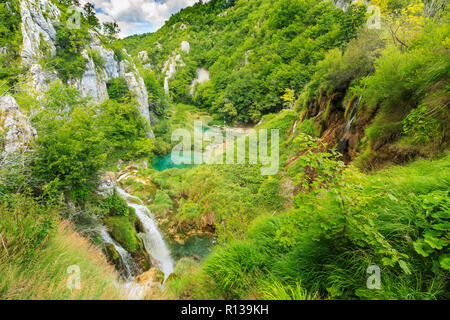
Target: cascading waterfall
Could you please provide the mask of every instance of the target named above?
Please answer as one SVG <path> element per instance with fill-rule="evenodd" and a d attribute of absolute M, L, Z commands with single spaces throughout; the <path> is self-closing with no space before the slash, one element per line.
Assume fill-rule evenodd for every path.
<path fill-rule="evenodd" d="M 341 154 L 345 153 L 348 146 L 349 133 L 350 133 L 352 123 L 353 123 L 356 118 L 358 109 L 362 99 L 362 95 L 360 95 L 357 101 L 353 104 L 349 114 L 347 122 L 342 135 L 338 146 L 338 150 Z"/>
<path fill-rule="evenodd" d="M 121 259 L 126 272 L 128 278 L 132 278 L 135 274 L 135 269 L 133 259 L 131 255 L 123 248 L 115 242 L 105 229 L 102 229 L 100 233 L 101 236 L 104 243 L 113 245 L 119 255 Z"/>
<path fill-rule="evenodd" d="M 137 217 L 141 222 L 145 232 L 139 234 L 143 241 L 147 251 L 156 261 L 160 269 L 164 274 L 166 279 L 174 271 L 174 263 L 167 246 L 163 239 L 162 235 L 152 214 L 146 206 L 142 205 L 142 201 L 138 198 L 129 194 L 121 188 L 117 187 L 117 192 L 127 201 L 127 205 L 135 209 Z"/>

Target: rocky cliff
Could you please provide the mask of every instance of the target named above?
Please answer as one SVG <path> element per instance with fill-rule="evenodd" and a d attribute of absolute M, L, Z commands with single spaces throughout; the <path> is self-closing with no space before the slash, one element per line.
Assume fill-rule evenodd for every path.
<path fill-rule="evenodd" d="M 138 108 L 142 116 L 150 123 L 154 120 L 150 115 L 148 101 L 148 94 L 142 77 L 128 55 L 124 52 L 127 58 L 119 62 L 116 58 L 113 50 L 104 47 L 100 40 L 100 33 L 96 30 L 90 30 L 89 34 L 90 42 L 82 51 L 82 55 L 87 61 L 84 73 L 80 79 L 71 79 L 69 83 L 78 89 L 83 97 L 91 97 L 94 103 L 100 103 L 108 99 L 107 82 L 113 78 L 124 77 L 130 91 L 136 98 Z M 56 55 L 56 40 L 57 32 L 55 26 L 60 24 L 61 10 L 49 0 L 39 0 L 35 2 L 30 0 L 20 0 L 20 9 L 22 22 L 21 26 L 23 41 L 21 54 L 23 66 L 29 67 L 28 75 L 32 91 L 39 93 L 48 89 L 49 83 L 58 78 L 56 72 L 47 70 L 39 63 L 45 55 L 42 48 L 45 47 L 48 54 L 52 56 Z M 88 53 L 88 49 L 97 51 L 105 63 L 101 66 L 96 66 L 92 58 Z M 148 137 L 154 137 L 151 128 L 148 133 Z"/>
<path fill-rule="evenodd" d="M 9 95 L 0 96 L 0 149 L 4 151 L 0 154 L 0 158 L 6 158 L 8 154 L 23 151 L 36 136 L 36 130 L 31 125 L 31 124 L 25 115 L 20 111 L 19 107 L 14 98 Z"/>

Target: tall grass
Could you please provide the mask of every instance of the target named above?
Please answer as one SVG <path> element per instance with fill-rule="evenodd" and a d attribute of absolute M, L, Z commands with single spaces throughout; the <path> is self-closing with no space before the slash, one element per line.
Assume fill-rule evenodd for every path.
<path fill-rule="evenodd" d="M 41 300 L 41 299 L 58 300 L 72 299 L 76 300 L 115 299 L 124 299 L 125 297 L 117 285 L 117 277 L 112 266 L 107 263 L 105 258 L 99 249 L 91 245 L 88 240 L 78 235 L 67 222 L 59 222 L 54 236 L 50 238 L 46 244 L 32 260 L 26 264 L 14 262 L 15 256 L 1 254 L 0 259 L 0 299 Z M 70 274 L 66 270 L 74 264 L 80 268 L 81 284 L 80 289 L 69 289 L 67 285 Z"/>
<path fill-rule="evenodd" d="M 323 236 L 317 233 L 317 227 L 313 228 L 299 226 L 293 236 L 297 242 L 291 247 L 282 246 L 277 240 L 277 231 L 291 220 L 291 212 L 258 217 L 252 223 L 244 240 L 236 240 L 225 244 L 208 257 L 202 267 L 197 266 L 189 272 L 188 279 L 182 274 L 167 283 L 168 289 L 174 296 L 193 297 L 197 293 L 204 290 L 204 285 L 198 285 L 208 279 L 210 292 L 214 292 L 214 297 L 238 299 L 449 299 L 449 273 L 436 265 L 435 257 L 423 257 L 414 250 L 413 242 L 422 236 L 423 228 L 419 217 L 423 209 L 420 204 L 421 197 L 440 190 L 446 192 L 450 189 L 450 154 L 438 160 L 420 160 L 405 166 L 393 166 L 371 176 L 366 176 L 367 182 L 362 191 L 364 195 L 368 195 L 367 207 L 360 212 L 362 216 L 375 213 L 377 217 L 376 224 L 376 232 L 382 237 L 396 250 L 407 255 L 406 262 L 411 273 L 406 273 L 396 264 L 385 264 L 383 259 L 384 255 L 377 251 L 377 247 L 369 242 L 355 241 L 348 233 L 351 226 L 347 226 L 347 232 Z M 336 216 L 336 210 L 342 210 L 339 205 L 330 200 L 326 194 L 304 213 L 313 217 L 319 211 L 327 213 L 329 217 Z M 375 264 L 381 268 L 381 290 L 367 289 L 366 282 L 368 278 L 367 267 Z"/>

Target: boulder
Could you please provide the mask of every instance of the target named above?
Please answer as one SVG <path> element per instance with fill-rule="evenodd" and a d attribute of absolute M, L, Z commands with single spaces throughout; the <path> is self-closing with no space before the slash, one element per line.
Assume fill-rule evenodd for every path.
<path fill-rule="evenodd" d="M 152 267 L 151 269 L 147 271 L 136 277 L 135 281 L 141 285 L 144 286 L 149 286 L 161 284 L 164 282 L 164 274 L 160 269 L 156 267 Z"/>

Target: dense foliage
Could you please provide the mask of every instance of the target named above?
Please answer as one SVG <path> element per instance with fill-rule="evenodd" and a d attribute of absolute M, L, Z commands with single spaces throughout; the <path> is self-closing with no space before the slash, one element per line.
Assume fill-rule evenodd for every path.
<path fill-rule="evenodd" d="M 163 71 L 163 65 L 172 52 L 178 48 L 182 40 L 189 41 L 191 50 L 189 54 L 182 53 L 184 66 L 179 66 L 174 78 L 169 83 L 173 101 L 186 103 L 193 101 L 197 106 L 208 109 L 218 119 L 222 121 L 258 122 L 261 115 L 283 109 L 282 95 L 287 87 L 297 92 L 310 80 L 316 63 L 322 59 L 328 49 L 336 47 L 345 47 L 349 39 L 353 38 L 364 20 L 365 8 L 360 6 L 353 6 L 345 13 L 341 10 L 335 9 L 332 3 L 312 0 L 287 0 L 277 1 L 260 0 L 256 1 L 237 1 L 233 6 L 223 1 L 213 1 L 182 10 L 155 34 L 133 36 L 124 40 L 131 53 L 148 50 L 152 65 Z M 202 67 L 211 71 L 211 83 L 202 84 L 197 89 L 197 93 L 192 99 L 189 93 L 192 80 L 196 77 L 196 69 Z M 226 11 L 220 10 L 232 6 Z"/>

